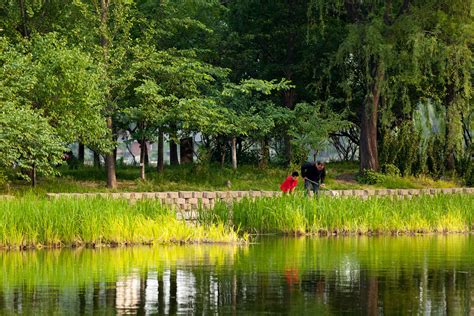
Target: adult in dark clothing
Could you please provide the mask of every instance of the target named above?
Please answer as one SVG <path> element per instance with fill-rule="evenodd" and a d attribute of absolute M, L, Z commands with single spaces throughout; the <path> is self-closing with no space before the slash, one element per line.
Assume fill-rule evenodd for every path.
<path fill-rule="evenodd" d="M 305 189 L 308 195 L 311 190 L 315 194 L 319 194 L 319 188 L 325 186 L 324 182 L 326 175 L 325 167 L 324 163 L 318 161 L 317 163 L 312 162 L 308 162 L 302 165 L 301 170 L 301 174 L 304 180 Z"/>

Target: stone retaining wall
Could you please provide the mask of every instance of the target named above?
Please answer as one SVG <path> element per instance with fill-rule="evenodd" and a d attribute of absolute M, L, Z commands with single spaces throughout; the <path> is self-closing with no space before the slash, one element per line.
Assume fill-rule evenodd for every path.
<path fill-rule="evenodd" d="M 201 206 L 204 208 L 212 208 L 217 201 L 222 201 L 231 202 L 240 200 L 246 197 L 254 198 L 280 196 L 282 192 L 272 191 L 222 191 L 212 192 L 181 191 L 177 192 L 144 192 L 110 193 L 47 193 L 48 198 L 65 197 L 89 197 L 100 196 L 110 198 L 123 198 L 133 201 L 141 199 L 159 199 L 163 204 L 173 206 L 180 210 L 196 210 Z M 325 195 L 339 197 L 348 197 L 353 196 L 363 198 L 367 198 L 370 196 L 395 196 L 407 198 L 411 198 L 412 196 L 423 195 L 450 194 L 457 193 L 474 194 L 474 188 L 450 188 L 448 189 L 385 189 L 363 190 L 322 190 L 320 195 Z"/>

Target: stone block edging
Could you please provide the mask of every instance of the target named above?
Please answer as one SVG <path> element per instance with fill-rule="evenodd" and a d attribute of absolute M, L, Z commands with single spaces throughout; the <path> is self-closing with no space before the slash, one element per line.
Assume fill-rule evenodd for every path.
<path fill-rule="evenodd" d="M 160 200 L 163 204 L 175 207 L 179 210 L 195 210 L 200 207 L 207 208 L 212 208 L 217 201 L 225 201 L 230 203 L 248 197 L 255 198 L 281 196 L 281 191 L 215 191 L 178 191 L 176 192 L 133 192 L 111 193 L 48 193 L 47 198 L 70 197 L 75 198 L 100 196 L 100 197 L 117 199 L 122 198 L 134 201 L 140 199 L 155 199 Z M 377 189 L 355 190 L 322 190 L 321 195 L 336 197 L 359 197 L 364 199 L 373 196 L 391 196 L 405 198 L 410 198 L 420 195 L 455 194 L 453 193 L 474 194 L 474 188 L 445 188 L 443 189 Z"/>

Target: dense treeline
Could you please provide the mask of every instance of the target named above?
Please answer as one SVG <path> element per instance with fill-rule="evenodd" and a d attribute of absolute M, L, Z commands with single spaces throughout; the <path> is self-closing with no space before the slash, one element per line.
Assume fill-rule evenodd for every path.
<path fill-rule="evenodd" d="M 179 1 L 111 0 L 1 0 L 0 5 L 0 168 L 3 177 L 19 173 L 29 174 L 34 184 L 36 172 L 51 174 L 62 160 L 67 145 L 76 142 L 105 157 L 109 187 L 115 187 L 116 142 L 118 135 L 125 133 L 141 145 L 141 176 L 145 179 L 146 143 L 158 142 L 158 172 L 163 170 L 163 140 L 166 135 L 171 141 L 170 152 L 171 164 L 178 162 L 176 143 L 183 138 L 199 132 L 203 140 L 197 156 L 201 162 L 229 160 L 236 169 L 238 159 L 258 160 L 261 166 L 267 165 L 273 148 L 273 161 L 283 163 L 300 162 L 331 141 L 343 159 L 355 159 L 358 151 L 361 170 L 393 171 L 394 165 L 403 174 L 430 174 L 436 177 L 456 174 L 472 181 L 474 172 L 472 167 L 474 116 L 472 89 L 474 34 L 474 4 L 472 0 L 388 0 L 384 1 L 312 0 L 265 1 L 261 0 L 219 1 L 183 0 Z"/>

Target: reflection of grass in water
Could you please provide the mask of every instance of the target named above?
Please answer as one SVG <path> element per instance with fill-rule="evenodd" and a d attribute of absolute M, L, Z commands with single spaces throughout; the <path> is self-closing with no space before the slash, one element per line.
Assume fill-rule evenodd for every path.
<path fill-rule="evenodd" d="M 254 269 L 261 272 L 268 271 L 269 267 L 281 271 L 288 267 L 295 267 L 303 271 L 308 270 L 316 270 L 331 271 L 335 269 L 343 270 L 349 267 L 355 270 L 363 268 L 377 273 L 389 269 L 394 273 L 402 269 L 419 269 L 420 262 L 434 269 L 443 268 L 467 268 L 472 269 L 474 262 L 474 254 L 471 250 L 474 244 L 473 235 L 455 234 L 450 235 L 410 236 L 389 236 L 369 237 L 365 236 L 349 237 L 310 238 L 306 237 L 265 238 L 259 247 L 248 247 L 249 251 L 243 256 L 236 259 L 236 265 L 244 265 L 235 268 L 244 271 Z"/>
<path fill-rule="evenodd" d="M 82 286 L 91 282 L 104 281 L 116 281 L 117 277 L 129 274 L 134 271 L 144 272 L 149 271 L 156 271 L 160 273 L 167 269 L 173 268 L 177 265 L 184 266 L 208 265 L 216 267 L 229 266 L 233 265 L 234 256 L 239 246 L 231 245 L 224 245 L 214 246 L 208 245 L 174 246 L 161 245 L 150 247 L 121 248 L 116 249 L 106 248 L 92 250 L 80 248 L 75 250 L 42 250 L 22 252 L 0 252 L 0 259 L 2 287 L 8 287 L 20 284 L 25 284 L 32 287 L 46 285 L 69 287 L 74 286 Z"/>
<path fill-rule="evenodd" d="M 188 224 L 182 221 L 177 220 L 174 213 L 156 201 L 139 201 L 135 204 L 130 204 L 124 200 L 114 200 L 99 198 L 92 198 L 72 199 L 64 198 L 49 200 L 31 195 L 20 198 L 2 201 L 2 213 L 0 217 L 0 247 L 19 247 L 66 246 L 86 244 L 148 244 L 174 242 L 238 242 L 237 234 L 220 223 L 205 226 Z"/>
<path fill-rule="evenodd" d="M 328 277 L 349 270 L 354 274 L 347 278 L 358 278 L 357 271 L 366 270 L 369 275 L 378 275 L 382 273 L 390 278 L 397 279 L 401 273 L 414 272 L 423 269 L 437 270 L 454 269 L 471 271 L 474 263 L 474 254 L 472 254 L 473 240 L 471 236 L 461 235 L 445 236 L 403 237 L 371 237 L 304 238 L 266 239 L 261 244 L 240 246 L 230 245 L 218 245 L 164 246 L 109 249 L 46 250 L 22 252 L 0 252 L 0 259 L 2 287 L 6 288 L 21 284 L 32 287 L 46 285 L 69 287 L 80 286 L 100 281 L 116 281 L 117 277 L 137 272 L 144 277 L 147 271 L 154 271 L 160 274 L 167 269 L 190 269 L 194 274 L 204 273 L 212 266 L 212 273 L 235 274 L 247 276 L 256 274 L 283 274 L 288 269 L 296 269 L 299 275 L 316 271 Z"/>
<path fill-rule="evenodd" d="M 233 212 L 231 218 L 226 204 L 218 204 L 215 209 L 202 216 L 202 222 L 217 221 L 222 221 L 233 224 L 244 231 L 261 233 L 276 232 L 291 234 L 320 233 L 326 234 L 339 233 L 386 233 L 390 234 L 405 233 L 456 232 L 466 232 L 472 229 L 474 221 L 474 195 L 452 195 L 420 196 L 410 199 L 395 199 L 387 197 L 380 197 L 363 200 L 359 198 L 338 198 L 322 197 L 318 199 L 305 198 L 298 195 L 294 196 L 285 196 L 278 198 L 246 199 L 233 204 L 232 208 Z"/>

